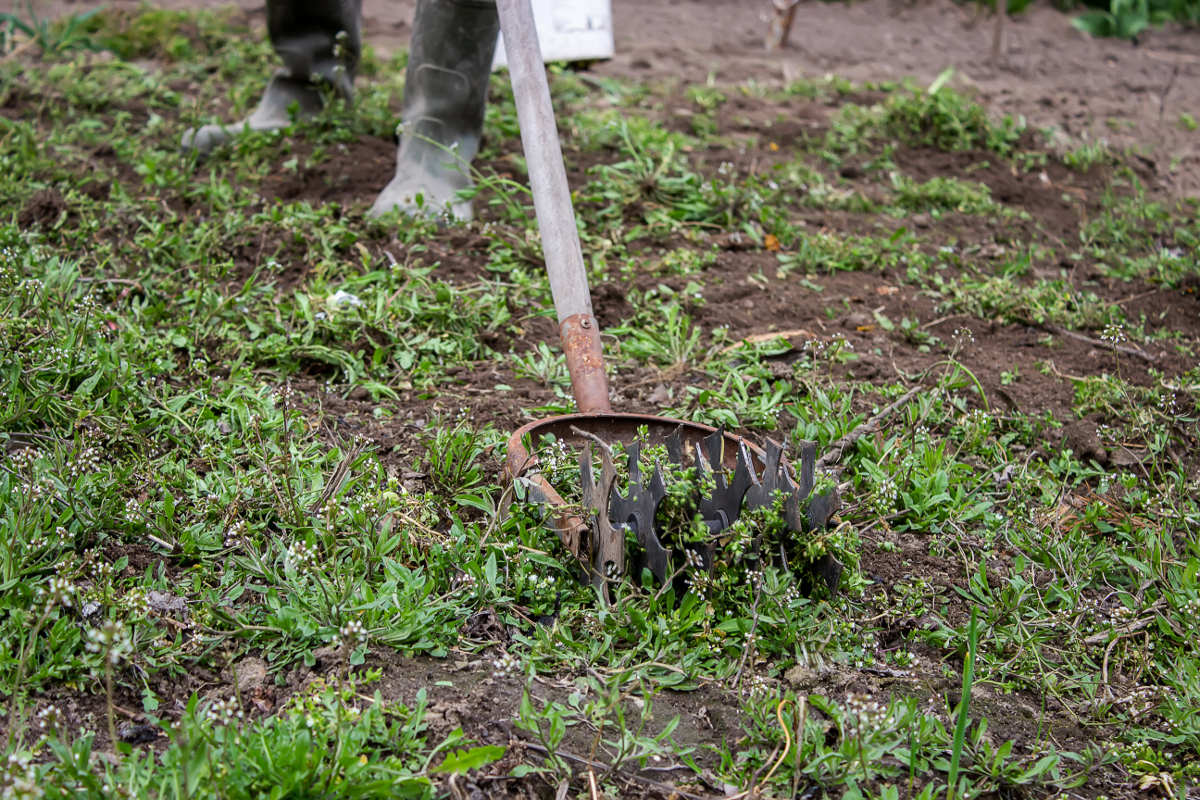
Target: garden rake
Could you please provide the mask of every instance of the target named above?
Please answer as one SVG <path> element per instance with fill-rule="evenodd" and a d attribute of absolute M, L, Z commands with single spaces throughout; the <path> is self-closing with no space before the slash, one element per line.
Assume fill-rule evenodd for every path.
<path fill-rule="evenodd" d="M 769 439 L 763 449 L 734 434 L 694 422 L 612 411 L 598 323 L 593 314 L 585 267 L 530 0 L 497 0 L 532 193 L 568 371 L 579 412 L 530 423 L 516 431 L 507 442 L 506 475 L 511 482 L 523 477 L 529 501 L 546 505 L 562 543 L 583 566 L 584 577 L 608 600 L 608 582 L 649 569 L 660 583 L 666 583 L 685 569 L 713 570 L 722 535 L 747 510 L 772 506 L 782 494 L 784 522 L 795 539 L 825 526 L 840 504 L 836 488 L 816 494 L 816 443 L 801 442 L 798 482 L 780 444 Z M 664 445 L 669 459 L 680 470 L 690 460 L 703 484 L 712 485 L 711 494 L 697 498 L 696 508 L 709 534 L 704 541 L 673 549 L 664 545 L 657 515 L 668 488 L 660 464 L 645 476 L 640 465 L 641 447 Z M 560 442 L 581 446 L 580 469 L 584 509 L 570 507 L 537 469 L 537 460 L 526 445 L 548 435 Z M 827 553 L 814 562 L 815 570 L 835 595 L 842 566 Z M 622 442 L 628 457 L 628 486 L 623 493 L 615 484 L 618 474 L 607 445 Z M 592 444 L 599 444 L 600 475 L 594 473 Z M 787 563 L 787 542 L 780 542 L 778 555 Z M 758 557 L 774 560 L 774 543 Z M 764 546 L 761 538 L 752 544 L 756 550 Z"/>

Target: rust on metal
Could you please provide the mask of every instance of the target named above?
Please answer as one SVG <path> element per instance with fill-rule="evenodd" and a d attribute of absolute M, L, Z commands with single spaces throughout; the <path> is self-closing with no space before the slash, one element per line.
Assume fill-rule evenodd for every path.
<path fill-rule="evenodd" d="M 581 414 L 601 414 L 610 412 L 609 390 L 602 351 L 599 326 L 594 316 L 580 313 L 566 318 L 560 323 L 560 336 L 575 399 Z"/>
<path fill-rule="evenodd" d="M 664 444 L 667 438 L 682 426 L 681 431 L 684 445 L 690 450 L 719 429 L 699 423 L 650 415 L 612 412 L 614 413 L 579 413 L 552 417 L 527 424 L 512 434 L 507 444 L 506 475 L 510 481 L 536 467 L 536 459 L 524 446 L 525 437 L 529 437 L 535 446 L 538 440 L 546 434 L 553 434 L 557 440 L 576 445 L 584 444 L 589 440 L 572 430 L 577 428 L 592 434 L 605 442 L 632 441 L 638 437 L 640 428 L 647 428 L 647 443 L 652 446 Z M 737 447 L 743 443 L 761 462 L 764 457 L 762 449 L 745 439 L 726 431 L 724 437 L 729 446 L 724 449 L 723 465 L 731 470 L 737 467 Z"/>

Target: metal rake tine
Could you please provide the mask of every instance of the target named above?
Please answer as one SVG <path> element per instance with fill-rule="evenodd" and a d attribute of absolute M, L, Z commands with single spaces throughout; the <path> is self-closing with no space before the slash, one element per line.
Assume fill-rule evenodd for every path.
<path fill-rule="evenodd" d="M 681 468 L 683 467 L 683 455 L 682 426 L 677 426 L 674 432 L 666 438 L 665 443 L 669 461 L 675 465 Z"/>
<path fill-rule="evenodd" d="M 640 457 L 641 446 L 636 441 L 627 447 L 629 480 L 631 485 L 631 492 L 633 485 L 641 486 Z"/>
<path fill-rule="evenodd" d="M 800 534 L 805 530 L 802 515 L 803 502 L 800 488 L 789 480 L 789 485 L 785 490 L 785 496 L 783 509 L 785 522 L 789 530 Z"/>
<path fill-rule="evenodd" d="M 660 499 L 666 495 L 666 484 L 663 472 L 660 465 L 656 459 L 654 470 L 647 488 L 651 495 Z"/>
<path fill-rule="evenodd" d="M 817 442 L 804 440 L 800 442 L 799 448 L 800 454 L 800 469 L 799 498 L 802 502 L 807 499 L 815 484 L 815 467 Z"/>
<path fill-rule="evenodd" d="M 701 444 L 694 444 L 694 461 L 697 472 L 697 477 L 701 483 L 712 473 L 712 468 L 702 451 Z"/>
<path fill-rule="evenodd" d="M 781 487 L 781 473 L 783 469 L 782 460 L 783 446 L 773 440 L 768 439 L 764 448 L 764 471 L 761 479 L 747 491 L 745 498 L 745 505 L 750 509 L 767 508 L 773 505 L 775 491 Z"/>
<path fill-rule="evenodd" d="M 837 592 L 840 584 L 840 578 L 844 568 L 842 564 L 830 554 L 826 553 L 815 562 L 812 567 L 814 573 L 824 581 L 829 592 L 831 600 L 836 599 Z"/>
<path fill-rule="evenodd" d="M 724 466 L 725 426 L 723 424 L 717 431 L 703 439 L 709 461 L 714 471 L 719 472 L 723 472 Z"/>
<path fill-rule="evenodd" d="M 639 494 L 642 490 L 639 463 L 640 448 L 636 443 L 629 446 L 627 451 L 629 468 L 628 473 L 629 483 L 624 496 L 614 484 L 608 494 L 609 500 L 607 507 L 611 519 L 620 524 L 627 523 L 632 513 L 637 507 Z"/>
<path fill-rule="evenodd" d="M 596 545 L 593 550 L 593 583 L 599 590 L 606 604 L 610 602 L 605 564 L 612 562 L 617 576 L 625 573 L 625 557 L 624 534 L 614 528 L 609 518 L 609 511 L 606 505 L 602 503 L 595 513 L 595 535 Z M 615 467 L 607 450 L 601 447 L 601 467 L 600 484 L 595 489 L 595 496 L 600 500 L 611 495 L 617 475 Z"/>
<path fill-rule="evenodd" d="M 705 520 L 720 520 L 722 529 L 737 521 L 742 511 L 744 500 L 748 490 L 758 483 L 750 467 L 749 452 L 743 439 L 738 445 L 737 464 L 736 469 L 715 472 L 713 476 L 713 490 L 711 496 L 701 499 L 697 507 Z M 710 456 L 717 448 L 709 441 Z"/>
<path fill-rule="evenodd" d="M 617 474 L 609 451 L 605 449 L 600 449 L 602 463 L 601 470 L 601 489 L 605 490 L 612 486 L 615 482 Z"/>
<path fill-rule="evenodd" d="M 767 492 L 772 493 L 779 488 L 781 475 L 783 468 L 783 460 L 784 446 L 772 439 L 767 438 L 764 447 L 764 470 L 760 483 Z"/>
<path fill-rule="evenodd" d="M 759 481 L 752 467 L 752 458 L 744 440 L 739 442 L 737 456 L 737 464 L 732 474 L 728 476 L 725 482 L 726 493 L 730 495 L 731 501 L 736 502 L 736 513 L 739 517 L 746 495 L 750 490 L 761 487 Z"/>
<path fill-rule="evenodd" d="M 672 551 L 664 547 L 657 534 L 655 521 L 658 507 L 666 493 L 666 486 L 660 465 L 656 462 L 654 471 L 644 494 L 644 498 L 640 504 L 639 543 L 644 550 L 646 562 L 660 583 L 665 583 L 672 570 Z"/>
<path fill-rule="evenodd" d="M 814 496 L 809 500 L 808 513 L 810 528 L 814 529 L 826 527 L 830 518 L 841 506 L 840 496 L 836 487 L 830 491 Z"/>
<path fill-rule="evenodd" d="M 582 495 L 586 504 L 593 508 L 592 499 L 596 489 L 593 468 L 591 442 L 587 442 L 581 450 L 579 460 Z"/>

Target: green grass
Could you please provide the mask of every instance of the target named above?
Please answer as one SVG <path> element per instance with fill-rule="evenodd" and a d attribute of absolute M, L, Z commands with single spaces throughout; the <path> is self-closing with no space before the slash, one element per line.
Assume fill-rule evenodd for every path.
<path fill-rule="evenodd" d="M 651 765 L 683 766 L 672 780 L 711 780 L 786 796 L 814 785 L 860 798 L 938 797 L 1193 782 L 1200 771 L 1200 658 L 1193 626 L 1200 599 L 1196 468 L 1183 457 L 1200 415 L 1198 372 L 1075 375 L 1073 416 L 1101 415 L 1103 440 L 1147 449 L 1146 461 L 1104 469 L 1058 447 L 1061 423 L 1040 407 L 1000 412 L 981 397 L 968 333 L 934 329 L 868 293 L 886 281 L 968 326 L 1050 323 L 1095 334 L 1111 325 L 1140 345 L 1170 343 L 1194 361 L 1195 340 L 1132 316 L 1101 286 L 1035 276 L 1075 257 L 1107 277 L 1173 292 L 1196 280 L 1194 208 L 1155 203 L 1118 167 L 1076 241 L 1056 240 L 967 175 L 918 180 L 894 166 L 897 147 L 982 151 L 1006 169 L 1033 163 L 1016 120 L 993 121 L 967 96 L 892 85 L 874 107 L 846 101 L 854 88 L 839 79 L 773 91 L 761 86 L 690 87 L 691 132 L 667 129 L 655 87 L 551 72 L 569 160 L 589 164 L 575 197 L 591 279 L 617 281 L 630 310 L 605 343 L 618 380 L 670 384 L 665 414 L 827 448 L 922 377 L 928 390 L 841 459 L 847 503 L 828 531 L 809 533 L 776 565 L 737 556 L 779 521 L 765 513 L 733 529 L 718 571 L 699 591 L 629 579 L 602 606 L 541 516 L 497 476 L 507 428 L 487 399 L 509 398 L 510 421 L 574 409 L 558 345 L 522 338 L 553 311 L 520 160 L 507 157 L 518 131 L 506 76 L 494 75 L 477 203 L 485 220 L 468 228 L 368 215 L 365 204 L 274 199 L 270 180 L 323 165 L 366 137 L 391 137 L 402 91 L 404 58 L 366 61 L 353 115 L 337 108 L 284 132 L 250 135 L 202 162 L 178 152 L 178 136 L 190 125 L 246 112 L 275 64 L 267 46 L 220 14 L 104 13 L 80 22 L 88 39 L 0 64 L 0 420 L 7 451 L 0 478 L 0 677 L 7 742 L 0 786 L 18 796 L 31 784 L 53 797 L 168 797 L 434 796 L 461 772 L 589 791 L 577 757 L 596 761 L 601 789 L 615 794 L 630 773 Z M 539 747 L 512 763 L 502 748 L 431 726 L 424 693 L 408 704 L 385 694 L 380 652 L 430 660 L 486 658 L 522 698 L 506 722 Z M 852 301 L 820 286 L 851 274 L 886 344 L 825 336 L 798 353 L 779 341 L 739 346 L 729 329 L 701 321 L 720 293 L 749 280 L 755 299 L 792 284 L 823 295 L 836 315 Z M 707 157 L 766 144 L 724 133 L 729 95 L 744 91 L 771 103 L 799 97 L 837 104 L 828 128 L 788 146 L 769 170 Z M 227 680 L 176 705 L 169 690 L 200 669 L 219 675 L 249 657 L 263 659 L 281 692 L 291 670 L 324 662 L 335 644 L 345 659 L 265 714 Z M 713 693 L 738 709 L 704 740 L 684 743 L 665 690 Z M 119 707 L 163 732 L 158 750 L 107 742 L 127 722 Z M 806 566 L 825 552 L 847 565 L 836 600 L 813 584 Z M 539 444 L 547 473 L 577 499 L 578 467 L 552 445 Z M 966 219 L 1008 245 L 995 260 L 951 230 Z M 488 611 L 511 633 L 506 649 L 471 634 L 467 621 Z M 838 687 L 919 668 L 925 680 L 885 684 L 872 696 Z M 874 383 L 847 375 L 899 351 L 912 358 Z M 686 517 L 694 476 L 671 475 L 672 496 Z M 734 233 L 746 244 L 744 272 L 717 243 Z M 871 165 L 852 186 L 837 170 L 849 162 Z M 1034 704 L 1038 716 L 1014 723 L 1005 707 Z M 967 657 L 974 672 L 960 699 L 951 698 Z M 808 224 L 812 214 L 846 215 L 847 226 Z M 468 277 L 446 271 L 454 257 L 479 268 Z M 528 625 L 560 604 L 556 626 Z M 756 332 L 790 327 L 762 313 Z M 186 613 L 164 610 L 163 600 L 186 599 Z M 66 721 L 76 699 L 92 716 Z"/>

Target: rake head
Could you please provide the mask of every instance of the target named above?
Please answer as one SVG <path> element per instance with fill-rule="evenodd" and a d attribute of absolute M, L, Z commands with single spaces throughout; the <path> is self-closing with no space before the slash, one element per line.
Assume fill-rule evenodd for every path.
<path fill-rule="evenodd" d="M 531 501 L 546 504 L 560 539 L 581 564 L 583 576 L 608 598 L 608 583 L 649 570 L 660 583 L 676 580 L 687 570 L 715 571 L 719 549 L 731 538 L 731 529 L 746 512 L 771 508 L 781 499 L 786 533 L 775 541 L 765 541 L 761 535 L 752 541 L 749 553 L 766 563 L 787 563 L 841 506 L 836 488 L 815 494 L 816 442 L 801 442 L 799 474 L 785 457 L 783 446 L 769 439 L 764 449 L 728 432 L 688 422 L 640 414 L 571 414 L 528 425 L 515 433 L 508 443 L 507 473 L 511 479 L 524 475 Z M 696 488 L 693 505 L 706 535 L 675 542 L 659 512 L 669 490 L 661 463 L 646 475 L 641 458 L 644 445 L 663 445 L 673 470 L 695 469 L 696 486 L 712 487 L 706 493 Z M 524 445 L 527 437 L 549 434 L 582 447 L 579 458 L 583 513 L 572 512 L 555 489 L 535 470 L 536 462 Z M 837 590 L 843 566 L 826 553 L 811 566 L 833 596 Z M 625 442 L 627 486 L 617 487 L 618 474 L 608 443 Z M 595 452 L 599 453 L 599 475 L 596 471 Z"/>

